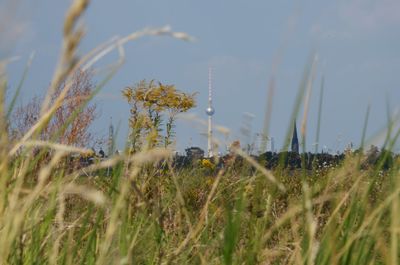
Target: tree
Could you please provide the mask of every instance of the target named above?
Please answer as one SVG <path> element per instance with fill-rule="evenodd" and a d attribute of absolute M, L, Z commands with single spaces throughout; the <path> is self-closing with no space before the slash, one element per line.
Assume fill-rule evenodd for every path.
<path fill-rule="evenodd" d="M 89 130 L 91 124 L 97 116 L 97 108 L 95 104 L 86 105 L 93 92 L 94 86 L 92 79 L 92 74 L 88 71 L 79 70 L 73 74 L 71 86 L 65 98 L 63 103 L 55 112 L 48 124 L 40 131 L 39 139 L 46 141 L 56 141 L 63 144 L 82 147 L 87 146 L 93 141 L 93 136 Z M 19 139 L 34 125 L 39 118 L 43 97 L 35 96 L 28 104 L 17 107 L 13 114 L 10 123 L 10 134 L 13 139 Z M 52 98 L 53 102 L 60 94 L 66 85 L 66 83 L 62 83 L 57 89 Z"/>
<path fill-rule="evenodd" d="M 133 87 L 128 87 L 123 90 L 123 95 L 131 107 L 130 111 L 131 115 L 129 122 L 131 130 L 130 138 L 133 152 L 140 150 L 146 142 L 146 148 L 152 148 L 160 145 L 167 147 L 172 144 L 172 140 L 174 136 L 174 130 L 176 115 L 179 113 L 186 112 L 195 106 L 195 94 L 188 94 L 180 91 L 173 85 L 165 85 L 159 82 L 153 80 L 147 83 L 144 79 Z M 165 130 L 162 129 L 162 124 L 165 119 Z M 161 134 L 165 131 L 164 135 Z"/>

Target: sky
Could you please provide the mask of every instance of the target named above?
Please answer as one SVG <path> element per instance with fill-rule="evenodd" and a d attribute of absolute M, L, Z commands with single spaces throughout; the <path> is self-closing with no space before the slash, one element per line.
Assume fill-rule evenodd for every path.
<path fill-rule="evenodd" d="M 314 151 L 321 79 L 325 79 L 320 142 L 319 146 L 333 152 L 344 149 L 349 143 L 360 144 L 364 121 L 368 104 L 371 108 L 367 132 L 368 144 L 378 143 L 388 120 L 387 109 L 393 116 L 399 107 L 400 89 L 400 52 L 400 2 L 396 0 L 349 0 L 323 1 L 211 0 L 196 1 L 186 0 L 120 0 L 116 1 L 98 0 L 92 1 L 82 20 L 87 32 L 79 50 L 80 55 L 116 36 L 124 36 L 147 27 L 159 27 L 170 25 L 173 31 L 184 32 L 195 38 L 195 42 L 186 42 L 168 37 L 148 36 L 125 45 L 125 63 L 95 99 L 100 115 L 93 125 L 92 131 L 100 137 L 107 137 L 110 116 L 118 132 L 117 146 L 122 149 L 128 133 L 129 106 L 121 96 L 121 89 L 134 85 L 142 79 L 154 79 L 167 84 L 175 84 L 178 89 L 192 93 L 197 92 L 197 107 L 189 113 L 202 120 L 207 119 L 204 110 L 207 106 L 208 67 L 213 68 L 214 103 L 216 111 L 213 122 L 230 129 L 228 139 L 216 133 L 224 141 L 240 140 L 243 144 L 254 141 L 262 131 L 267 99 L 267 91 L 271 76 L 275 77 L 276 84 L 273 102 L 270 134 L 275 140 L 275 148 L 280 150 L 291 122 L 291 114 L 304 71 L 311 58 L 317 58 L 315 65 L 315 76 L 311 93 L 306 137 L 307 151 Z M 9 86 L 8 97 L 12 94 L 20 79 L 26 63 L 34 51 L 35 55 L 18 104 L 25 104 L 33 95 L 45 93 L 51 79 L 60 52 L 63 20 L 71 1 L 61 0 L 12 1 L 0 0 L 1 29 L 0 58 L 19 58 L 8 65 Z M 183 118 L 177 122 L 177 150 L 182 151 L 189 146 L 199 146 L 206 150 L 205 126 L 198 122 Z M 113 52 L 95 66 L 102 68 L 118 59 L 118 52 Z M 244 126 L 251 126 L 251 139 L 242 134 Z M 296 117 L 299 128 L 303 115 L 303 106 Z M 99 83 L 102 77 L 100 73 L 94 80 Z"/>

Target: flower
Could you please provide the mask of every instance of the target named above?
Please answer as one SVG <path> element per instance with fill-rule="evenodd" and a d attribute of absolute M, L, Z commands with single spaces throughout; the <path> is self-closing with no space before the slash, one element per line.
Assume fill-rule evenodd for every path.
<path fill-rule="evenodd" d="M 204 168 L 213 169 L 215 168 L 215 165 L 208 159 L 202 159 L 201 164 Z"/>

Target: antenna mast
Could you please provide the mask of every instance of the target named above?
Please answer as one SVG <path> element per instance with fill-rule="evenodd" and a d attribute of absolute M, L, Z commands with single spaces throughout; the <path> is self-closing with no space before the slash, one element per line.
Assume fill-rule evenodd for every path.
<path fill-rule="evenodd" d="M 212 70 L 213 69 L 209 68 L 208 85 L 208 108 L 206 109 L 206 113 L 208 116 L 208 128 L 207 139 L 208 137 L 207 155 L 208 157 L 212 157 L 213 155 L 212 136 L 213 132 L 212 127 L 212 116 L 214 115 L 215 111 L 212 104 Z"/>

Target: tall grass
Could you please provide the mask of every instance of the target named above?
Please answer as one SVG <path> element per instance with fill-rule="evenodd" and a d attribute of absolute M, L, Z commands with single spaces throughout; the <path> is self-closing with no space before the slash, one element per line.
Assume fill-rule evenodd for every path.
<path fill-rule="evenodd" d="M 72 169 L 67 156 L 72 153 L 85 154 L 88 150 L 57 144 L 57 138 L 52 142 L 39 142 L 36 137 L 63 101 L 65 90 L 52 106 L 44 104 L 41 118 L 24 137 L 13 143 L 6 133 L 9 115 L 4 97 L 7 77 L 1 73 L 0 95 L 0 264 L 388 264 L 398 264 L 399 256 L 399 160 L 388 170 L 382 170 L 383 163 L 369 169 L 361 169 L 359 161 L 364 158 L 350 152 L 341 166 L 316 168 L 311 170 L 293 171 L 282 167 L 270 172 L 240 149 L 232 151 L 244 160 L 242 166 L 228 166 L 219 170 L 210 170 L 196 164 L 191 168 L 177 169 L 172 166 L 170 150 L 156 149 L 134 154 L 127 152 L 89 166 L 83 170 L 92 175 L 88 178 L 81 169 Z M 87 6 L 87 2 L 76 0 L 65 18 L 64 47 L 61 61 L 53 79 L 52 87 L 62 80 L 68 81 L 75 67 L 90 66 L 113 49 L 119 49 L 123 60 L 123 43 L 146 34 L 155 35 L 164 34 L 187 40 L 187 35 L 164 29 L 146 30 L 105 44 L 80 58 L 75 52 L 83 32 L 76 28 L 76 22 Z M 304 99 L 309 97 L 313 75 L 313 62 L 307 64 L 294 107 L 288 133 Z M 395 144 L 400 132 L 395 132 L 386 138 L 389 151 Z M 50 155 L 44 164 L 44 154 L 32 152 L 39 147 Z M 303 119 L 302 134 L 305 139 L 307 115 Z M 115 67 L 97 89 L 100 89 L 116 70 Z M 169 165 L 168 170 L 158 166 L 161 159 Z M 24 73 L 18 91 L 22 85 L 26 74 Z M 78 109 L 69 122 L 80 113 Z M 107 174 L 108 168 L 112 168 L 112 174 Z M 14 106 L 14 98 L 9 106 Z"/>

